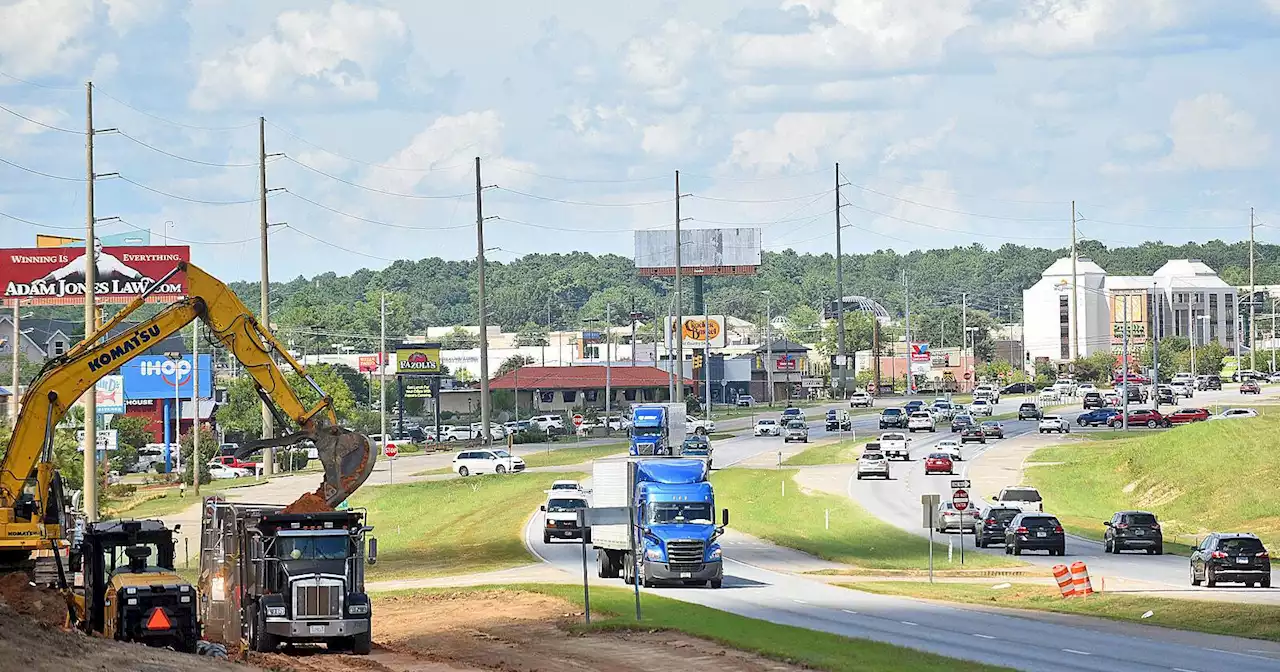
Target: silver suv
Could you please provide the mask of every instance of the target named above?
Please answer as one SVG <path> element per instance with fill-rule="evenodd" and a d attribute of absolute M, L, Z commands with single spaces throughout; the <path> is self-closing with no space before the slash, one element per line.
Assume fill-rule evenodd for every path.
<path fill-rule="evenodd" d="M 808 425 L 800 421 L 789 421 L 783 432 L 784 443 L 788 443 L 794 441 L 800 441 L 808 444 Z"/>
<path fill-rule="evenodd" d="M 890 476 L 889 469 L 889 463 L 883 452 L 868 450 L 864 450 L 858 461 L 857 472 L 857 477 L 860 481 L 863 477 L 876 476 L 883 478 L 887 480 Z"/>

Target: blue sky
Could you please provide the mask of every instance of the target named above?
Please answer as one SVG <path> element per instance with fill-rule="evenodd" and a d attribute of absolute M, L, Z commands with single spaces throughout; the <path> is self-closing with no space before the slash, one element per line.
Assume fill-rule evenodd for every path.
<path fill-rule="evenodd" d="M 1081 235 L 1111 243 L 1248 238 L 1248 207 L 1258 209 L 1259 239 L 1273 241 L 1280 211 L 1275 179 L 1280 138 L 1280 0 L 794 0 L 604 3 L 475 0 L 467 3 L 207 0 L 0 0 L 0 93 L 0 194 L 0 211 L 43 227 L 0 217 L 0 246 L 32 246 L 36 233 L 81 235 L 84 219 L 84 81 L 96 83 L 95 127 L 122 131 L 96 137 L 97 172 L 123 176 L 99 181 L 96 201 L 103 234 L 142 228 L 194 243 L 193 259 L 227 280 L 257 277 L 257 117 L 267 118 L 268 178 L 271 222 L 274 279 L 385 266 L 393 259 L 474 256 L 474 156 L 482 156 L 486 207 L 486 241 L 498 261 L 531 252 L 580 250 L 632 254 L 632 230 L 672 225 L 675 169 L 682 172 L 682 213 L 692 226 L 761 225 L 766 250 L 830 251 L 834 246 L 834 162 L 842 164 L 848 252 L 980 244 L 1063 245 L 1069 238 L 1070 200 L 1078 201 Z"/>

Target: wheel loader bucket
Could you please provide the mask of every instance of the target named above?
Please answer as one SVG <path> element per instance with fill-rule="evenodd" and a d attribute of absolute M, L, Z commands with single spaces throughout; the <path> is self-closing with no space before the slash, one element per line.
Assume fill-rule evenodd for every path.
<path fill-rule="evenodd" d="M 312 440 L 324 469 L 324 478 L 319 492 L 329 506 L 335 507 L 345 500 L 365 482 L 372 472 L 378 454 L 373 442 L 366 436 L 341 427 L 328 426 L 319 428 Z"/>

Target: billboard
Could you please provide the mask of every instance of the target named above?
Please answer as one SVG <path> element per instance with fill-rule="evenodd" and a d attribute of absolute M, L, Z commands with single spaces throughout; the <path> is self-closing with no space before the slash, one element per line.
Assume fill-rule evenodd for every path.
<path fill-rule="evenodd" d="M 1127 300 L 1128 333 L 1131 339 L 1145 340 L 1147 333 L 1147 293 L 1118 293 L 1110 296 L 1112 329 L 1112 344 L 1121 344 L 1124 338 L 1126 309 L 1125 305 Z"/>
<path fill-rule="evenodd" d="M 396 363 L 395 374 L 400 375 L 439 375 L 441 371 L 440 364 L 440 343 L 408 346 L 401 346 L 396 349 Z"/>
<path fill-rule="evenodd" d="M 20 299 L 35 305 L 66 305 L 83 304 L 85 287 L 83 247 L 0 249 L 0 298 L 9 301 Z M 190 249 L 184 246 L 140 247 L 125 246 L 115 247 L 95 246 L 96 266 L 95 290 L 99 303 L 127 303 L 151 287 L 183 261 L 190 261 Z M 172 302 L 186 294 L 186 275 L 179 272 L 147 299 L 152 302 Z"/>
<path fill-rule="evenodd" d="M 912 343 L 911 348 L 910 361 L 914 363 L 932 363 L 932 356 L 930 352 L 928 343 Z"/>
<path fill-rule="evenodd" d="M 150 231 L 134 231 L 125 233 L 102 235 L 95 238 L 105 246 L 109 247 L 124 246 L 150 246 Z M 37 248 L 62 247 L 83 247 L 83 238 L 78 238 L 37 234 L 36 242 Z"/>
<path fill-rule="evenodd" d="M 691 275 L 754 275 L 761 262 L 761 232 L 759 228 L 727 228 L 723 229 L 687 229 L 680 231 L 681 271 Z M 641 276 L 672 276 L 675 270 L 675 233 L 670 231 L 646 230 L 635 232 L 635 266 Z"/>
<path fill-rule="evenodd" d="M 137 357 L 121 366 L 120 373 L 123 379 L 125 400 L 172 399 L 176 396 L 182 399 L 190 399 L 193 391 L 192 356 L 185 353 L 181 360 L 173 360 L 163 355 L 146 355 Z M 200 354 L 199 359 L 199 384 L 201 398 L 212 398 L 213 392 L 212 357 L 208 354 Z"/>
<path fill-rule="evenodd" d="M 125 402 L 123 376 L 119 375 L 108 375 L 99 380 L 95 387 L 96 413 L 104 415 L 125 413 Z"/>
<path fill-rule="evenodd" d="M 666 330 L 665 342 L 668 348 L 674 348 L 677 338 L 683 338 L 683 348 L 701 348 L 708 347 L 708 339 L 710 348 L 724 348 L 727 344 L 726 316 L 720 315 L 700 316 L 684 316 L 680 326 L 676 324 L 674 317 L 669 316 L 665 318 Z"/>
<path fill-rule="evenodd" d="M 362 373 L 369 373 L 376 372 L 378 369 L 379 354 L 373 355 L 360 355 L 358 359 L 358 371 Z"/>

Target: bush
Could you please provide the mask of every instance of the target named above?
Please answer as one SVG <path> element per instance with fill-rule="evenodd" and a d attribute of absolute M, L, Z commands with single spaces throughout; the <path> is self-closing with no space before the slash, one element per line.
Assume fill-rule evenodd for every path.
<path fill-rule="evenodd" d="M 135 495 L 137 490 L 136 485 L 121 483 L 106 486 L 103 490 L 103 494 L 107 499 L 116 500 L 122 500 L 127 499 Z"/>
<path fill-rule="evenodd" d="M 208 465 L 209 460 L 217 454 L 218 444 L 216 437 L 208 427 L 200 426 L 200 484 L 208 484 L 212 480 Z M 193 460 L 194 451 L 192 441 L 193 433 L 189 432 L 182 436 L 179 443 L 182 466 L 182 482 L 189 485 L 193 484 Z"/>
<path fill-rule="evenodd" d="M 308 452 L 306 449 L 278 449 L 275 453 L 275 463 L 277 471 L 296 471 L 304 469 L 307 465 L 309 461 Z"/>
<path fill-rule="evenodd" d="M 513 444 L 541 443 L 549 441 L 548 434 L 535 426 L 531 426 L 523 430 L 516 432 L 513 436 Z"/>

